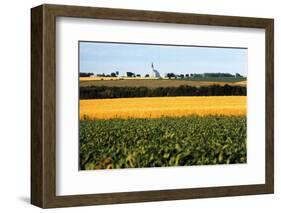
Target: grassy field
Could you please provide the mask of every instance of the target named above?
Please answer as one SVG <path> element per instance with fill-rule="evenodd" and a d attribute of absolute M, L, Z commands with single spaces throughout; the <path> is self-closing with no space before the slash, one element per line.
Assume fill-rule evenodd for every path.
<path fill-rule="evenodd" d="M 142 98 L 126 98 L 87 100 L 80 100 L 80 118 L 82 119 L 85 117 L 93 119 L 101 119 L 124 118 L 148 118 L 171 117 L 178 117 L 190 115 L 246 115 L 246 96 L 209 96 L 207 97 L 164 97 Z"/>
<path fill-rule="evenodd" d="M 142 79 L 134 78 L 136 79 L 110 80 L 91 80 L 91 78 L 80 78 L 80 87 L 98 86 L 119 87 L 146 87 L 150 88 L 165 87 L 177 87 L 182 85 L 197 86 L 195 87 L 214 85 L 214 84 L 218 85 L 222 85 L 222 86 L 226 84 L 233 85 L 237 85 L 246 86 L 246 82 L 245 78 L 234 78 L 230 77 L 228 78 L 191 78 L 187 80 L 183 79 L 184 80 L 172 79 L 173 80 L 165 79 Z"/>
<path fill-rule="evenodd" d="M 99 169 L 132 168 L 181 166 L 224 164 L 247 163 L 246 146 L 246 116 L 189 116 L 187 117 L 169 118 L 165 117 L 156 119 L 122 119 L 100 120 L 80 120 L 80 169 L 84 170 Z"/>

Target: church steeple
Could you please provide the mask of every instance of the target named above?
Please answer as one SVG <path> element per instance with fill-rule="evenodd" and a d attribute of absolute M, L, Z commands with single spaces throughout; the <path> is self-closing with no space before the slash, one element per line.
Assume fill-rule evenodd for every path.
<path fill-rule="evenodd" d="M 154 65 L 152 61 L 151 66 L 152 70 L 151 75 L 151 77 L 158 78 L 160 78 L 161 77 L 159 72 L 155 69 L 154 70 Z"/>

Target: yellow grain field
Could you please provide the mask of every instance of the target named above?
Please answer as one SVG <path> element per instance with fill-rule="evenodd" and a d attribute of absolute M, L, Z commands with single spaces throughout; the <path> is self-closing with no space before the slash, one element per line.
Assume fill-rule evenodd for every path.
<path fill-rule="evenodd" d="M 246 115 L 246 96 L 206 96 L 204 97 L 159 97 L 131 98 L 109 99 L 80 100 L 80 119 L 83 119 L 85 116 L 89 118 L 96 119 L 126 118 L 158 118 L 163 116 L 170 117 L 177 117 L 191 115 L 193 114 L 202 116 L 207 115 Z"/>

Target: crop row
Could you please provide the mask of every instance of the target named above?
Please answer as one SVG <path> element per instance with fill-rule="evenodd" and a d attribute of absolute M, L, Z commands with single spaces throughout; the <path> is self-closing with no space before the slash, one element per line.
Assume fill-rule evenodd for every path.
<path fill-rule="evenodd" d="M 247 159 L 246 150 L 246 116 L 208 116 L 204 117 L 194 116 L 186 116 L 188 117 L 148 119 L 121 119 L 99 120 L 80 120 L 80 169 L 84 170 L 101 169 L 132 168 L 179 166 L 204 165 L 225 164 L 246 163 Z"/>

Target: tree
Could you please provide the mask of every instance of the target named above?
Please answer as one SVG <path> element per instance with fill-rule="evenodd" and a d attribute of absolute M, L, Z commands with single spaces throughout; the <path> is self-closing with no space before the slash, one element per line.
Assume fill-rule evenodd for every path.
<path fill-rule="evenodd" d="M 229 73 L 204 73 L 204 77 L 233 77 L 235 76 Z"/>
<path fill-rule="evenodd" d="M 131 72 L 127 72 L 127 77 L 135 77 L 135 73 Z"/>
<path fill-rule="evenodd" d="M 184 78 L 184 74 L 182 74 L 178 75 L 179 78 L 183 79 Z"/>
<path fill-rule="evenodd" d="M 204 76 L 201 74 L 193 74 L 193 77 L 196 78 L 202 78 Z"/>
<path fill-rule="evenodd" d="M 166 77 L 170 78 L 168 79 L 174 78 L 177 76 L 173 73 L 167 73 Z"/>
<path fill-rule="evenodd" d="M 213 85 L 197 87 L 195 86 L 182 85 L 177 87 L 158 87 L 154 88 L 144 87 L 130 87 L 126 86 L 120 87 L 95 86 L 85 87 L 81 87 L 79 91 L 81 99 L 117 98 L 140 97 L 154 97 L 177 96 L 245 96 L 247 93 L 247 88 L 242 86 L 236 86 L 226 85 L 222 86 L 218 85 Z"/>
<path fill-rule="evenodd" d="M 238 73 L 236 73 L 235 76 L 236 78 L 240 77 L 244 77 Z"/>
<path fill-rule="evenodd" d="M 110 76 L 112 77 L 116 77 L 116 73 L 112 72 Z"/>
<path fill-rule="evenodd" d="M 137 74 L 136 77 L 141 77 L 141 75 L 139 74 Z"/>
<path fill-rule="evenodd" d="M 100 74 L 97 74 L 98 77 L 106 77 L 104 73 Z"/>
<path fill-rule="evenodd" d="M 149 74 L 145 74 L 145 78 L 149 78 L 151 76 Z"/>
<path fill-rule="evenodd" d="M 185 77 L 188 78 L 189 76 L 189 74 L 186 74 Z"/>
<path fill-rule="evenodd" d="M 93 73 L 86 73 L 80 72 L 79 75 L 81 77 L 90 77 L 91 76 L 95 74 Z"/>

